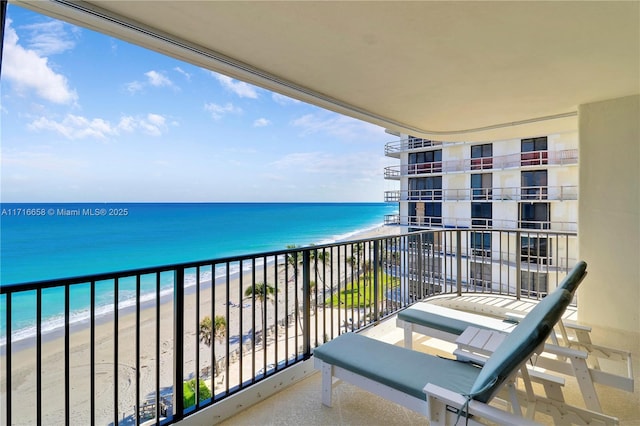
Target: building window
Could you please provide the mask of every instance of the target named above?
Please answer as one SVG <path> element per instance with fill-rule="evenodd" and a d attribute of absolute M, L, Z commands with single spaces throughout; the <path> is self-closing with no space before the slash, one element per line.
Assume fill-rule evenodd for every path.
<path fill-rule="evenodd" d="M 521 171 L 521 200 L 547 200 L 547 170 L 535 170 L 531 171 Z"/>
<path fill-rule="evenodd" d="M 409 225 L 427 226 L 442 225 L 442 203 L 418 202 L 416 203 L 409 203 Z"/>
<path fill-rule="evenodd" d="M 429 219 L 430 223 L 434 225 L 442 225 L 442 203 L 430 203 L 426 202 L 428 203 L 424 203 L 425 209 L 425 217 Z"/>
<path fill-rule="evenodd" d="M 530 237 L 521 237 L 521 261 L 529 263 L 544 264 L 551 264 L 551 251 L 552 247 L 548 238 Z"/>
<path fill-rule="evenodd" d="M 484 144 L 482 145 L 477 145 L 471 146 L 471 170 L 488 169 L 492 168 L 493 159 L 492 148 L 492 144 Z"/>
<path fill-rule="evenodd" d="M 521 166 L 533 166 L 546 164 L 548 163 L 547 146 L 547 137 L 539 137 L 537 138 L 521 139 Z"/>
<path fill-rule="evenodd" d="M 428 151 L 413 153 L 409 153 L 408 163 L 409 165 L 408 174 L 431 173 L 437 173 L 442 171 L 442 150 L 434 150 L 432 151 Z"/>
<path fill-rule="evenodd" d="M 491 257 L 491 232 L 470 232 L 470 244 L 472 251 L 472 255 L 474 256 Z"/>
<path fill-rule="evenodd" d="M 409 179 L 409 200 L 442 200 L 442 176 L 433 176 L 435 177 L 413 178 Z"/>
<path fill-rule="evenodd" d="M 547 272 L 525 271 L 521 271 L 521 293 L 524 295 L 532 296 L 534 297 L 541 293 L 547 293 Z"/>
<path fill-rule="evenodd" d="M 472 199 L 475 200 L 491 200 L 492 194 L 492 173 L 484 173 L 482 174 L 472 174 L 471 177 Z"/>
<path fill-rule="evenodd" d="M 487 227 L 492 226 L 492 203 L 481 203 L 471 202 L 471 210 L 472 226 Z"/>
<path fill-rule="evenodd" d="M 474 262 L 470 262 L 470 284 L 476 287 L 479 287 L 483 290 L 491 288 L 492 276 L 492 267 L 491 263 Z"/>
<path fill-rule="evenodd" d="M 520 228 L 531 229 L 550 229 L 550 203 L 520 203 Z"/>

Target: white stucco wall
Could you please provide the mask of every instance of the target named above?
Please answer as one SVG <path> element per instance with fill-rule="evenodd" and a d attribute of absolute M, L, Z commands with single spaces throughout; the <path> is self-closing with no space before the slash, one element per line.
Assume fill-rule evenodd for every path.
<path fill-rule="evenodd" d="M 579 106 L 580 163 L 579 174 L 580 197 L 579 202 L 579 254 L 588 264 L 588 276 L 579 290 L 579 320 L 596 325 L 640 334 L 640 121 L 640 95 L 626 97 Z"/>

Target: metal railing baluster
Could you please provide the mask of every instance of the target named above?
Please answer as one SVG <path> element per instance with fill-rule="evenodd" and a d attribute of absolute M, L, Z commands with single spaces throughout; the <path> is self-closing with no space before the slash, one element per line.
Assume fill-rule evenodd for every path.
<path fill-rule="evenodd" d="M 141 367 L 140 362 L 140 335 L 141 321 L 140 312 L 141 308 L 140 304 L 141 288 L 141 279 L 139 273 L 136 276 L 136 299 L 135 308 L 136 312 L 135 327 L 135 363 L 136 367 L 135 384 L 135 399 L 136 403 L 135 405 L 136 409 L 134 414 L 135 418 L 134 421 L 136 426 L 140 424 L 140 407 L 141 403 L 140 378 L 140 371 Z"/>
<path fill-rule="evenodd" d="M 173 367 L 174 371 L 173 378 L 173 421 L 176 422 L 181 420 L 184 416 L 184 392 L 183 388 L 184 370 L 184 289 L 185 267 L 177 267 L 174 272 L 174 298 L 173 321 L 173 340 L 174 344 L 173 351 Z"/>
<path fill-rule="evenodd" d="M 155 272 L 155 322 L 156 326 L 155 329 L 155 403 L 155 414 L 156 424 L 159 424 L 161 415 L 160 408 L 161 401 L 160 398 L 160 387 L 161 361 L 160 357 L 161 325 L 161 314 L 160 310 L 161 284 L 161 276 L 160 272 Z"/>
<path fill-rule="evenodd" d="M 36 292 L 36 370 L 35 368 L 36 376 L 36 387 L 37 391 L 36 400 L 36 425 L 42 425 L 42 337 L 42 289 L 38 288 Z"/>
<path fill-rule="evenodd" d="M 302 279 L 303 303 L 303 355 L 304 359 L 308 359 L 311 353 L 310 330 L 310 312 L 311 306 L 310 275 L 310 249 L 303 250 L 303 275 Z"/>
<path fill-rule="evenodd" d="M 196 411 L 200 406 L 200 385 L 201 379 L 200 374 L 201 370 L 200 365 L 200 355 L 199 344 L 200 340 L 198 335 L 200 318 L 200 303 L 201 281 L 200 277 L 201 271 L 200 266 L 196 266 L 196 282 L 195 305 L 195 337 L 196 335 L 194 352 L 195 362 L 195 387 L 194 391 L 195 395 L 195 403 Z"/>
<path fill-rule="evenodd" d="M 119 316 L 118 313 L 119 281 L 118 276 L 114 280 L 114 307 L 113 311 L 114 319 L 113 329 L 114 349 L 114 364 L 113 369 L 114 379 L 113 383 L 114 387 L 114 425 L 119 424 L 118 405 L 119 405 L 118 392 L 118 369 L 119 365 L 118 358 L 118 338 L 119 334 L 118 332 L 119 328 L 118 321 Z"/>
<path fill-rule="evenodd" d="M 4 315 L 6 390 L 2 419 L 10 424 L 17 414 L 12 393 L 13 323 L 11 308 L 16 305 L 15 295 L 35 289 L 36 307 L 35 369 L 36 373 L 35 422 L 42 423 L 44 417 L 42 368 L 46 368 L 42 344 L 48 289 L 58 288 L 64 292 L 64 380 L 65 403 L 60 423 L 71 423 L 75 414 L 75 394 L 69 383 L 75 345 L 74 320 L 75 298 L 89 287 L 90 373 L 86 383 L 90 390 L 88 406 L 91 425 L 101 422 L 96 413 L 97 364 L 98 317 L 104 313 L 99 301 L 97 283 L 105 283 L 111 299 L 105 307 L 112 308 L 112 360 L 113 412 L 107 414 L 116 425 L 130 412 L 124 401 L 135 401 L 134 424 L 142 422 L 143 383 L 141 373 L 146 352 L 142 324 L 147 292 L 154 296 L 155 321 L 154 353 L 155 365 L 153 393 L 156 403 L 154 416 L 158 424 L 163 413 L 161 392 L 167 387 L 173 388 L 173 411 L 163 423 L 173 423 L 270 376 L 268 371 L 273 362 L 276 371 L 310 357 L 312 348 L 345 331 L 355 331 L 379 321 L 410 303 L 440 293 L 460 294 L 474 290 L 472 278 L 476 267 L 492 265 L 492 278 L 479 277 L 490 286 L 477 291 L 539 299 L 557 283 L 575 260 L 576 234 L 545 230 L 483 230 L 491 235 L 491 246 L 480 254 L 474 252 L 473 229 L 425 231 L 413 234 L 296 248 L 265 253 L 66 279 L 21 284 L 0 288 L 6 310 Z M 216 312 L 224 315 L 226 340 L 213 342 L 207 363 L 211 363 L 213 396 L 211 401 L 200 403 L 201 364 L 206 362 L 200 352 L 199 325 L 205 291 L 210 291 L 211 305 L 207 311 L 215 325 Z M 126 379 L 120 367 L 125 311 L 119 311 L 130 303 L 124 299 L 134 281 L 135 287 L 132 310 L 135 314 L 135 344 L 135 363 L 135 382 L 126 394 L 119 385 Z M 173 336 L 167 359 L 172 359 L 173 382 L 162 387 L 162 341 L 163 293 L 172 290 Z M 183 383 L 188 362 L 194 362 L 196 378 L 196 406 L 185 413 Z M 185 312 L 185 282 L 195 270 L 195 309 Z M 251 312 L 243 308 L 243 287 L 248 284 L 253 290 Z M 269 286 L 274 279 L 276 291 L 273 296 L 258 294 L 260 280 Z M 185 332 L 192 336 L 194 316 L 196 336 L 195 352 L 185 346 Z M 213 376 L 224 368 L 224 390 L 217 393 Z M 162 287 L 164 273 L 173 275 L 172 289 Z M 211 273 L 211 290 L 202 283 L 209 269 Z M 224 309 L 214 305 L 222 294 L 227 301 Z M 243 368 L 251 366 L 251 378 L 243 374 Z M 216 282 L 217 266 L 225 276 Z M 241 303 L 232 306 L 231 301 L 237 297 Z M 540 245 L 539 241 L 547 241 L 547 249 Z M 256 375 L 259 366 L 265 374 Z M 145 276 L 153 286 L 147 288 Z M 350 291 L 351 300 L 343 298 Z"/>
<path fill-rule="evenodd" d="M 95 310 L 96 300 L 96 288 L 95 290 L 96 282 L 91 280 L 90 285 L 90 358 L 90 422 L 91 426 L 94 426 L 96 422 L 95 415 L 95 379 L 96 371 L 95 366 L 96 362 L 95 345 L 95 322 L 96 314 Z"/>

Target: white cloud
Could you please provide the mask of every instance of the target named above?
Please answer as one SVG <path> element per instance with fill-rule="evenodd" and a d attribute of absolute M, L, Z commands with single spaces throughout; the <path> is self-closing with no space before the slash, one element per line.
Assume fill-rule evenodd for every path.
<path fill-rule="evenodd" d="M 142 119 L 138 120 L 139 126 L 147 133 L 154 136 L 160 136 L 166 127 L 166 120 L 163 116 L 156 114 L 151 113 L 147 115 L 146 120 Z"/>
<path fill-rule="evenodd" d="M 301 128 L 303 136 L 321 132 L 347 140 L 369 142 L 373 139 L 385 138 L 384 129 L 375 125 L 349 117 L 329 112 L 318 114 L 307 114 L 291 122 L 292 126 Z"/>
<path fill-rule="evenodd" d="M 166 117 L 158 114 L 150 113 L 145 117 L 138 117 L 126 116 L 122 117 L 116 127 L 118 132 L 123 131 L 131 133 L 139 129 L 144 133 L 154 136 L 160 136 L 167 130 Z"/>
<path fill-rule="evenodd" d="M 38 151 L 3 151 L 2 156 L 2 162 L 5 167 L 18 168 L 24 168 L 37 169 L 50 172 L 63 173 L 69 172 L 70 173 L 86 166 L 84 161 L 70 158 L 66 156 L 62 157 L 47 151 L 47 147 L 39 147 Z M 13 180 L 29 180 L 28 175 L 20 174 L 15 174 Z"/>
<path fill-rule="evenodd" d="M 179 73 L 183 75 L 186 79 L 190 81 L 191 77 L 191 75 L 192 74 L 188 73 L 181 68 L 179 67 L 175 67 L 174 70 Z"/>
<path fill-rule="evenodd" d="M 276 93 L 272 93 L 272 100 L 277 103 L 284 106 L 286 105 L 295 104 L 299 104 L 302 102 L 301 101 Z"/>
<path fill-rule="evenodd" d="M 385 164 L 386 158 L 382 155 L 377 155 L 370 152 L 359 152 L 347 154 L 343 154 L 320 152 L 302 152 L 289 154 L 271 163 L 270 167 L 279 170 L 285 170 L 314 174 L 332 176 L 340 176 L 359 179 L 375 177 L 379 178 Z"/>
<path fill-rule="evenodd" d="M 147 116 L 148 121 L 153 124 L 159 126 L 165 126 L 166 119 L 162 116 L 157 114 L 149 113 Z"/>
<path fill-rule="evenodd" d="M 13 83 L 19 91 L 33 90 L 38 96 L 51 102 L 61 104 L 68 104 L 76 102 L 78 98 L 77 93 L 69 87 L 66 77 L 55 72 L 48 64 L 48 58 L 40 56 L 35 50 L 26 49 L 18 43 L 19 39 L 17 34 L 11 26 L 11 22 L 9 19 L 6 23 L 4 46 L 2 76 Z"/>
<path fill-rule="evenodd" d="M 144 88 L 144 84 L 140 82 L 136 81 L 132 82 L 128 83 L 127 82 L 125 86 L 127 91 L 132 94 L 142 90 Z"/>
<path fill-rule="evenodd" d="M 211 113 L 212 117 L 216 120 L 222 118 L 225 114 L 230 113 L 242 113 L 242 108 L 236 107 L 230 103 L 225 104 L 224 106 L 212 103 L 209 103 L 204 106 L 205 110 Z"/>
<path fill-rule="evenodd" d="M 134 94 L 143 90 L 146 86 L 161 87 L 169 87 L 178 90 L 178 88 L 170 79 L 160 72 L 154 70 L 150 70 L 144 74 L 147 80 L 143 82 L 136 80 L 125 84 L 125 88 L 129 93 Z"/>
<path fill-rule="evenodd" d="M 237 95 L 242 98 L 249 98 L 254 99 L 258 98 L 258 94 L 255 87 L 244 82 L 237 81 L 227 76 L 215 73 L 212 73 L 222 85 L 222 86 L 231 91 Z"/>
<path fill-rule="evenodd" d="M 173 82 L 165 76 L 157 71 L 151 70 L 144 74 L 148 78 L 148 82 L 151 86 L 160 87 L 173 87 Z"/>
<path fill-rule="evenodd" d="M 136 124 L 136 119 L 130 116 L 126 116 L 121 118 L 117 126 L 124 131 L 128 132 L 132 132 L 135 130 Z"/>
<path fill-rule="evenodd" d="M 271 123 L 268 119 L 264 118 L 260 118 L 256 120 L 255 120 L 253 124 L 254 127 L 264 127 L 270 125 Z"/>
<path fill-rule="evenodd" d="M 166 130 L 165 117 L 155 114 L 149 114 L 144 118 L 139 118 L 128 116 L 122 117 L 117 124 L 113 124 L 106 120 L 98 118 L 90 119 L 84 117 L 71 114 L 67 114 L 63 120 L 57 121 L 44 117 L 40 117 L 29 124 L 29 128 L 34 131 L 52 131 L 72 140 L 79 139 L 105 139 L 119 135 L 123 132 L 133 132 L 138 129 L 147 134 L 154 136 L 160 136 Z"/>
<path fill-rule="evenodd" d="M 65 24 L 61 21 L 48 20 L 47 21 L 23 26 L 19 28 L 29 31 L 29 37 L 27 43 L 27 47 L 42 56 L 47 56 L 63 52 L 75 48 L 75 41 L 70 36 L 69 32 L 65 30 Z M 72 27 L 74 31 L 78 32 L 80 28 Z"/>
<path fill-rule="evenodd" d="M 93 138 L 104 139 L 109 136 L 117 134 L 117 129 L 110 125 L 107 121 L 100 119 L 94 119 L 90 120 L 84 117 L 68 114 L 62 121 L 58 122 L 45 117 L 41 117 L 29 124 L 29 128 L 33 130 L 48 130 L 60 134 L 68 139 L 76 139 Z"/>

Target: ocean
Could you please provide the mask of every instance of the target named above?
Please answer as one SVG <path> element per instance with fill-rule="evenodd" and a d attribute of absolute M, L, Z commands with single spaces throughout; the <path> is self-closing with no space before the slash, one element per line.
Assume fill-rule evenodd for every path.
<path fill-rule="evenodd" d="M 1 203 L 0 208 L 0 285 L 5 286 L 12 284 L 173 264 L 284 249 L 289 245 L 304 246 L 338 241 L 383 224 L 384 215 L 397 212 L 397 205 L 381 203 L 73 203 L 13 204 Z M 34 335 L 34 295 L 12 299 L 12 327 L 14 338 L 25 339 Z M 48 331 L 59 328 L 63 322 L 61 290 L 44 292 L 49 303 L 44 303 L 43 330 Z M 71 317 L 76 321 L 86 320 L 88 313 L 88 288 L 73 291 L 71 303 Z M 97 286 L 98 313 L 103 299 L 105 307 L 112 299 L 112 287 L 106 286 L 104 293 Z M 125 282 L 120 295 L 121 306 L 127 306 L 136 292 Z M 5 319 L 6 301 L 4 294 L 0 302 L 0 323 Z M 4 326 L 0 344 L 5 345 Z"/>

